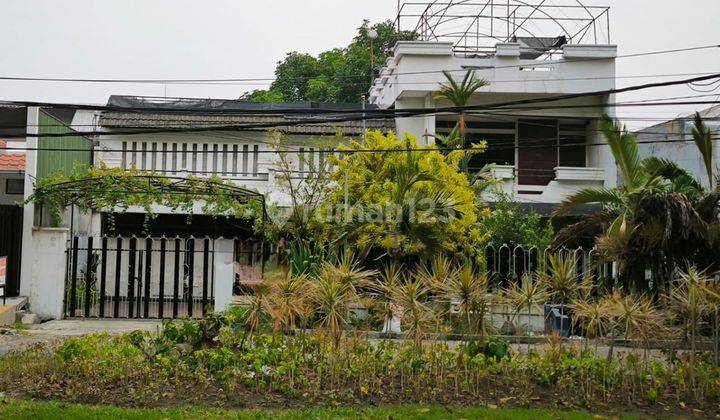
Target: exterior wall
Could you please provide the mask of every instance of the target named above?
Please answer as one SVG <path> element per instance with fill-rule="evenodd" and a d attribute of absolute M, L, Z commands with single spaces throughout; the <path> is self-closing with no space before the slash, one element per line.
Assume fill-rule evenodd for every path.
<path fill-rule="evenodd" d="M 232 181 L 237 185 L 266 195 L 269 203 L 274 203 L 280 206 L 290 206 L 290 199 L 277 182 L 279 167 L 273 148 L 269 143 L 274 140 L 268 132 L 230 132 L 226 133 L 212 132 L 210 133 L 161 133 L 149 135 L 114 135 L 100 136 L 95 158 L 96 164 L 104 164 L 110 167 L 135 168 L 148 171 L 159 172 L 171 177 L 204 176 L 218 176 L 226 180 Z M 301 168 L 299 153 L 291 154 L 288 158 L 299 176 L 308 175 L 311 160 L 315 166 L 326 160 L 327 156 L 321 154 L 317 150 L 330 148 L 334 139 L 330 137 L 326 138 L 295 135 L 287 141 L 295 148 L 303 147 L 305 168 Z M 167 213 L 171 210 L 157 206 L 154 210 L 159 213 Z M 195 210 L 199 215 L 202 206 L 199 202 Z M 144 212 L 138 208 L 130 208 L 130 212 Z"/>
<path fill-rule="evenodd" d="M 636 133 L 639 143 L 639 150 L 641 158 L 653 156 L 669 159 L 676 162 L 707 186 L 709 182 L 702 157 L 692 139 L 692 132 L 693 122 L 685 119 L 679 119 L 666 122 L 641 130 Z M 716 120 L 706 120 L 705 123 L 710 131 L 716 133 L 720 132 L 720 123 Z M 716 140 L 714 140 L 713 155 L 713 162 L 717 162 L 720 157 L 720 151 Z M 681 139 L 686 141 L 676 141 Z"/>
<path fill-rule="evenodd" d="M 498 44 L 496 55 L 476 58 L 461 57 L 452 53 L 452 44 L 446 43 L 415 41 L 397 42 L 393 56 L 387 61 L 390 65 L 382 70 L 371 91 L 370 102 L 384 108 L 392 106 L 399 97 L 424 97 L 428 92 L 432 92 L 446 80 L 441 70 L 450 70 L 454 76 L 461 75 L 464 69 L 476 69 L 477 77 L 488 80 L 490 85 L 482 89 L 482 92 L 501 93 L 519 93 L 525 95 L 535 95 L 573 93 L 610 89 L 614 88 L 616 45 L 565 45 L 563 58 L 558 60 L 527 60 L 519 58 L 520 52 L 518 44 Z"/>
<path fill-rule="evenodd" d="M 23 210 L 23 228 L 22 241 L 23 245 L 21 261 L 23 262 L 21 266 L 20 293 L 23 296 L 30 296 L 31 292 L 33 264 L 29 263 L 39 251 L 34 248 L 33 237 L 33 228 L 35 221 L 35 204 L 25 204 Z M 30 197 L 34 191 L 34 183 L 36 174 L 37 162 L 37 152 L 33 149 L 37 147 L 37 138 L 33 136 L 38 133 L 39 111 L 39 107 L 27 107 L 27 133 L 32 136 L 26 137 L 26 144 L 29 150 L 26 151 L 26 167 L 25 171 L 24 196 L 26 198 Z"/>

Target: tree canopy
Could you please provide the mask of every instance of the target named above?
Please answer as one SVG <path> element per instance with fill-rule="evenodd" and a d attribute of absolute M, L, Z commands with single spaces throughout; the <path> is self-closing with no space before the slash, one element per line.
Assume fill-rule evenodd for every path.
<path fill-rule="evenodd" d="M 278 64 L 275 71 L 275 80 L 268 90 L 257 90 L 243 94 L 240 99 L 253 102 L 297 102 L 302 101 L 340 103 L 360 103 L 369 90 L 376 69 L 385 62 L 391 50 L 398 40 L 411 40 L 416 38 L 415 33 L 404 31 L 398 33 L 392 21 L 381 22 L 371 25 L 366 19 L 358 29 L 358 33 L 347 47 L 334 49 L 320 53 L 317 57 L 296 51 L 290 52 Z M 367 35 L 372 28 L 378 35 L 376 39 L 372 39 Z"/>

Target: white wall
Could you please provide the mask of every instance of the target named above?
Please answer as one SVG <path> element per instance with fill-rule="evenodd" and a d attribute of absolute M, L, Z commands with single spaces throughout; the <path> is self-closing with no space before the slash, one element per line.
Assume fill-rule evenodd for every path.
<path fill-rule="evenodd" d="M 68 234 L 68 230 L 64 228 L 42 228 L 40 229 L 33 229 L 30 243 L 23 242 L 24 246 L 30 246 L 33 250 L 32 256 L 30 260 L 23 259 L 22 295 L 29 297 L 29 307 L 30 311 L 44 318 L 59 319 L 63 317 L 63 299 L 66 274 L 66 249 Z"/>

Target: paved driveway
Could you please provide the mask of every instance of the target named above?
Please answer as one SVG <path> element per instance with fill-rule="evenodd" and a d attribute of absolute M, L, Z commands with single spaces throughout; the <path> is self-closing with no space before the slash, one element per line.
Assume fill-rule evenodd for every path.
<path fill-rule="evenodd" d="M 120 334 L 135 330 L 155 332 L 161 327 L 161 321 L 133 320 L 54 320 L 42 324 L 30 326 L 14 335 L 0 335 L 0 356 L 10 351 L 38 343 L 51 343 L 69 337 L 105 332 L 111 334 Z"/>

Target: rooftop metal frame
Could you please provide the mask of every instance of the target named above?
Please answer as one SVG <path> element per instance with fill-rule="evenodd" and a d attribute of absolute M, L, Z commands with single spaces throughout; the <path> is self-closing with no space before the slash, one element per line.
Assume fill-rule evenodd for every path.
<path fill-rule="evenodd" d="M 605 6 L 588 6 L 577 0 L 573 1 L 563 0 L 553 2 L 548 0 L 456 0 L 434 1 L 408 1 L 398 0 L 397 30 L 414 31 L 421 41 L 452 42 L 455 53 L 470 55 L 488 55 L 494 53 L 495 44 L 500 43 L 515 42 L 522 39 L 531 40 L 533 44 L 548 44 L 541 52 L 541 56 L 551 56 L 561 46 L 549 44 L 547 40 L 564 38 L 562 44 L 610 44 L 610 8 Z"/>

